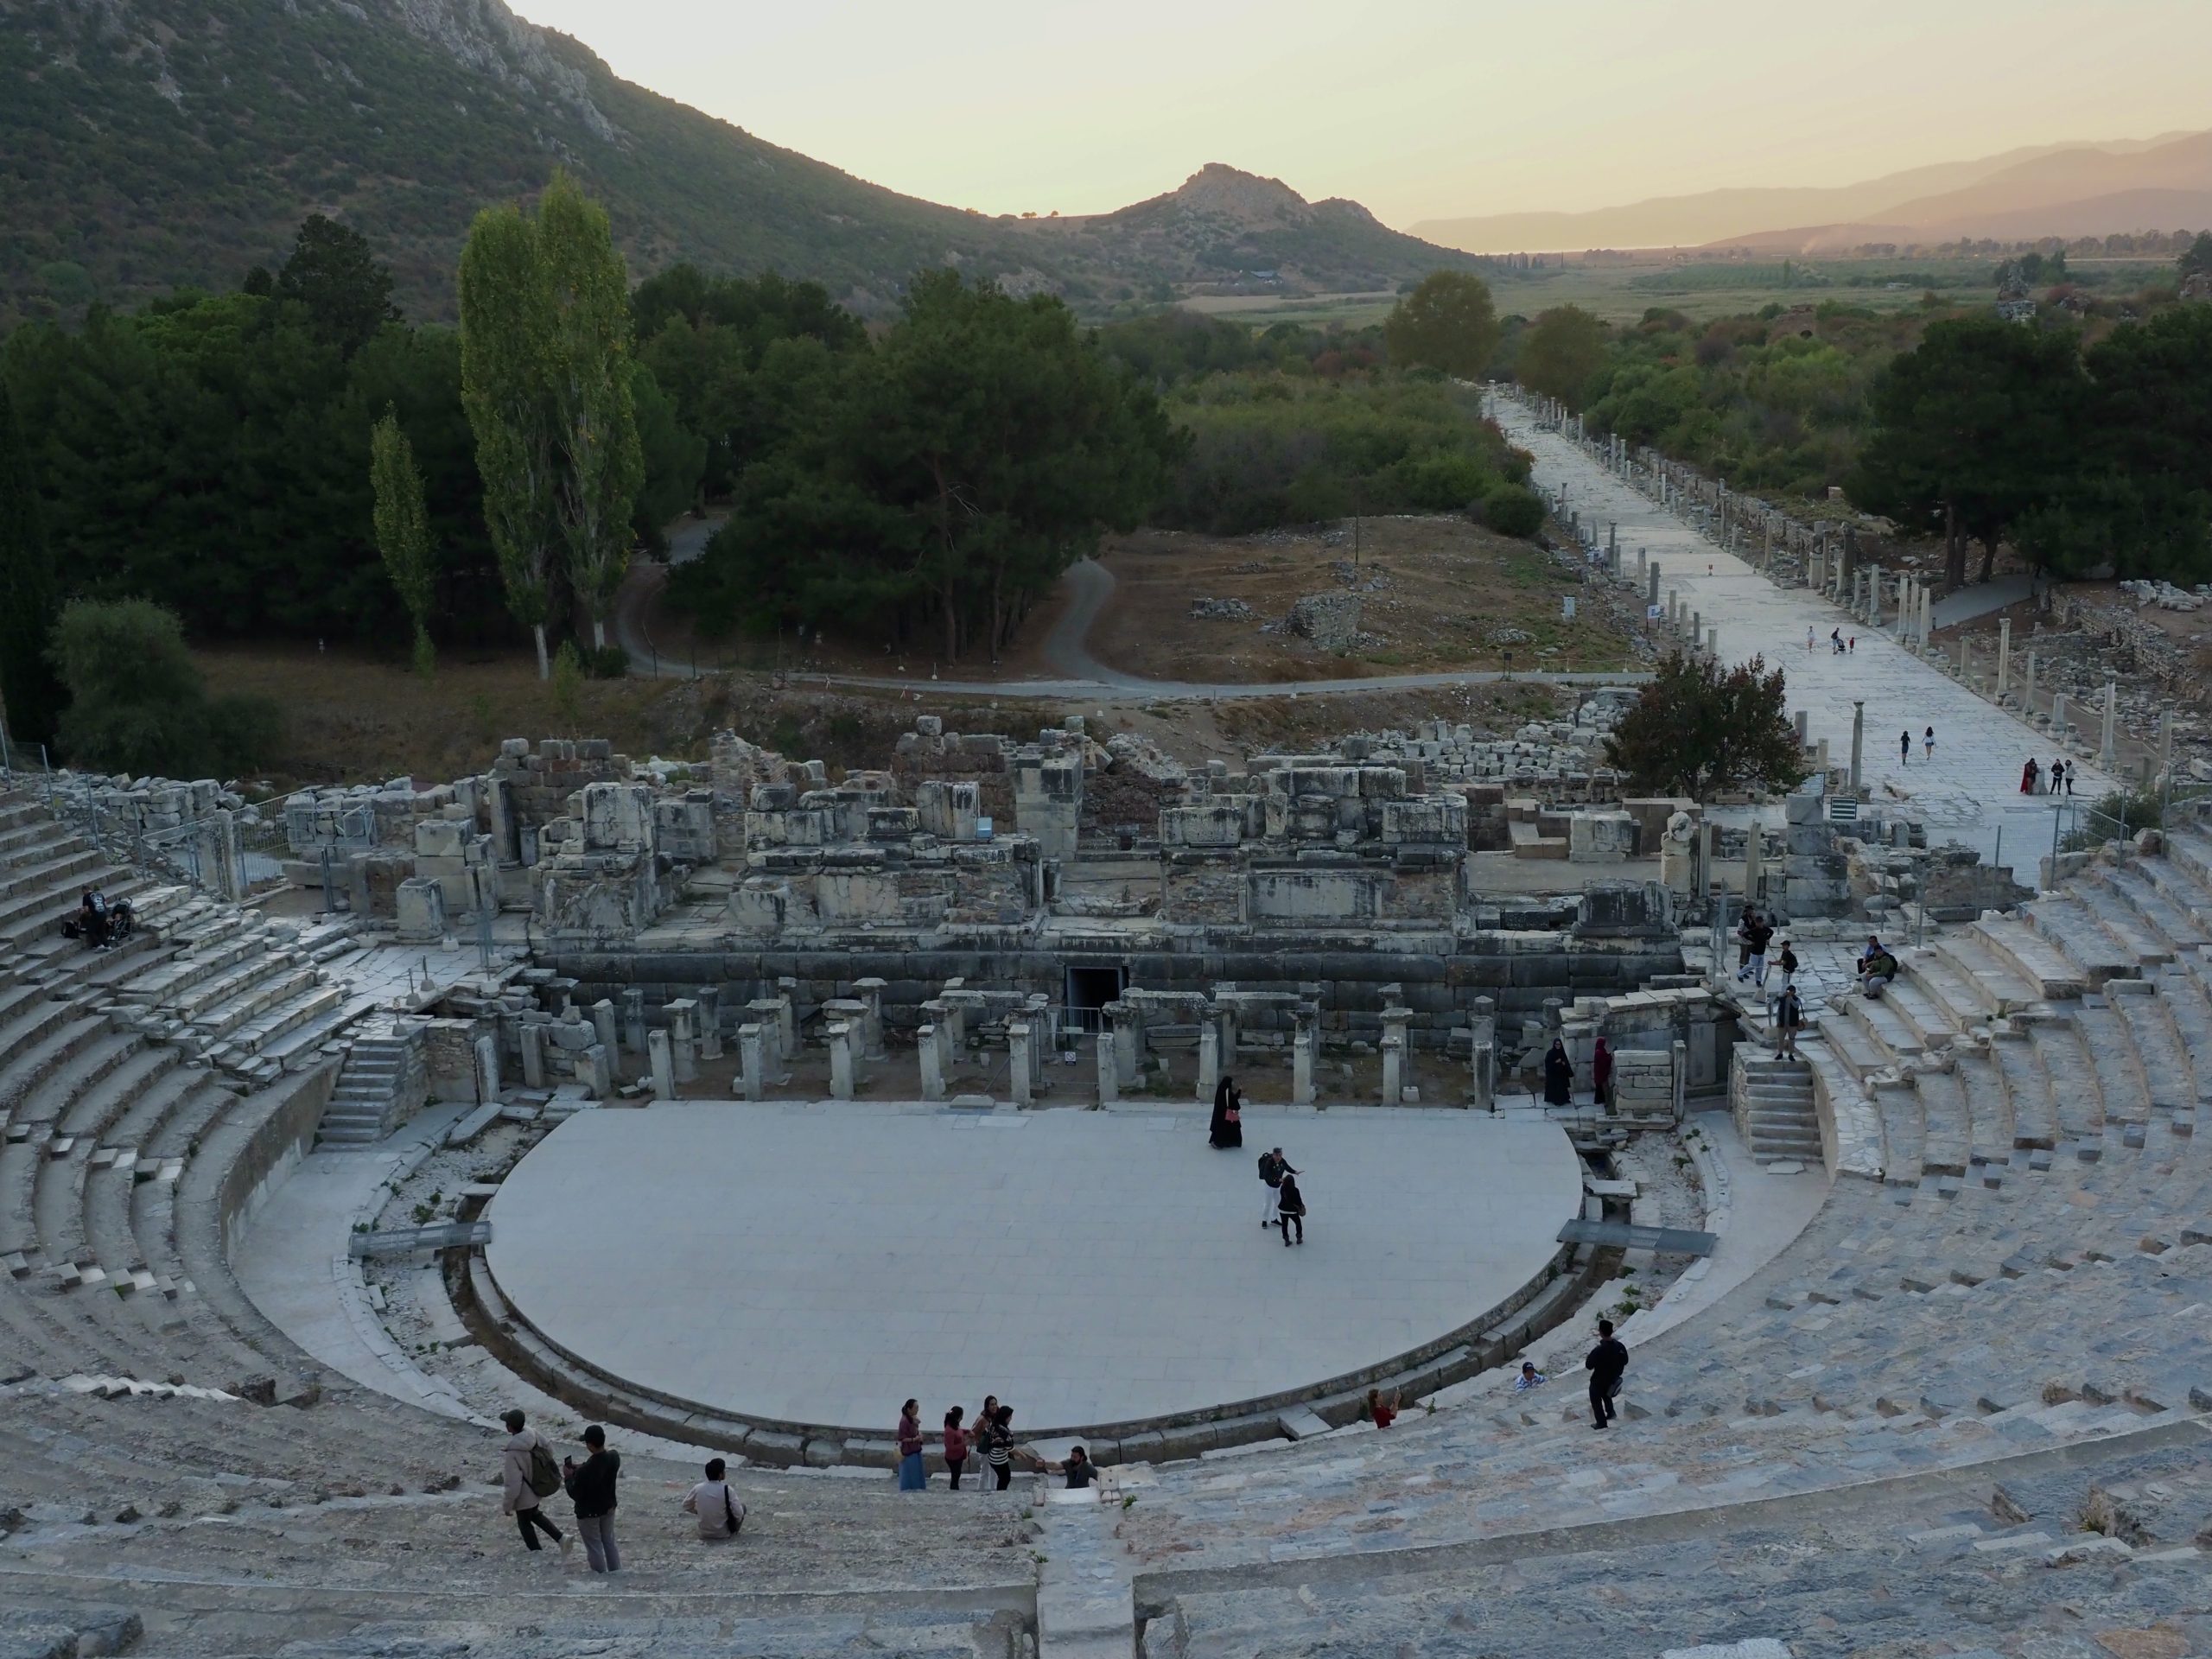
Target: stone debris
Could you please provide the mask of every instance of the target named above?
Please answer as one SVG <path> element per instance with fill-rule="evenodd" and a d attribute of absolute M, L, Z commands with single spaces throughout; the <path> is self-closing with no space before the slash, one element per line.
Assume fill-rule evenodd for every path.
<path fill-rule="evenodd" d="M 1210 620 L 1250 620 L 1258 614 L 1249 603 L 1242 598 L 1195 598 L 1191 601 L 1189 613 L 1193 619 Z"/>

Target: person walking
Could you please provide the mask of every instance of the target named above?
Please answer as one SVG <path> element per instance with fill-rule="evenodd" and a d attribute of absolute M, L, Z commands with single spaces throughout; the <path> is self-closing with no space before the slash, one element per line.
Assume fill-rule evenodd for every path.
<path fill-rule="evenodd" d="M 1740 918 L 1737 936 L 1738 963 L 1736 977 L 1738 983 L 1747 982 L 1751 976 L 1754 950 L 1754 934 L 1758 918 L 1756 908 L 1747 905 Z"/>
<path fill-rule="evenodd" d="M 1901 766 L 1909 765 L 1910 749 L 1912 743 L 1911 735 L 1908 728 L 1901 733 Z"/>
<path fill-rule="evenodd" d="M 1263 1184 L 1263 1230 L 1274 1225 L 1277 1218 L 1277 1202 L 1280 1188 L 1284 1179 L 1300 1173 L 1288 1164 L 1279 1146 L 1262 1154 L 1258 1161 L 1258 1173 Z"/>
<path fill-rule="evenodd" d="M 1297 1230 L 1297 1243 L 1303 1244 L 1303 1221 L 1307 1210 L 1293 1173 L 1287 1171 L 1278 1189 L 1277 1209 L 1285 1248 L 1291 1246 L 1294 1224 Z"/>
<path fill-rule="evenodd" d="M 1586 1369 L 1590 1372 L 1589 1397 L 1593 1414 L 1593 1428 L 1605 1429 L 1618 1415 L 1613 1402 L 1619 1391 L 1628 1361 L 1627 1348 L 1615 1338 L 1612 1321 L 1602 1318 L 1599 1322 L 1599 1341 L 1586 1358 Z"/>
<path fill-rule="evenodd" d="M 620 1569 L 620 1558 L 613 1525 L 617 1503 L 616 1484 L 620 1465 L 620 1453 L 607 1449 L 604 1428 L 594 1423 L 582 1431 L 582 1440 L 588 1451 L 585 1462 L 579 1466 L 572 1459 L 563 1459 L 564 1485 L 574 1504 L 577 1531 L 583 1540 L 589 1567 L 594 1573 L 613 1573 Z"/>
<path fill-rule="evenodd" d="M 1839 628 L 1832 630 L 1831 641 L 1834 654 L 1846 654 L 1847 649 Z"/>
<path fill-rule="evenodd" d="M 1398 1396 L 1395 1394 L 1386 1402 L 1378 1388 L 1371 1386 L 1367 1394 L 1366 1403 L 1370 1417 L 1378 1430 L 1388 1428 L 1398 1415 Z"/>
<path fill-rule="evenodd" d="M 1923 741 L 1925 760 L 1931 762 L 1936 744 L 1936 738 L 1932 725 L 1925 728 Z"/>
<path fill-rule="evenodd" d="M 961 1489 L 961 1479 L 969 1446 L 969 1437 L 962 1424 L 964 1408 L 956 1406 L 948 1409 L 944 1420 L 944 1453 L 949 1473 L 950 1491 L 957 1491 Z"/>
<path fill-rule="evenodd" d="M 1785 985 L 1775 1007 L 1774 1025 L 1777 1036 L 1777 1058 L 1796 1059 L 1797 1056 L 1796 1046 L 1797 1032 L 1802 1024 L 1802 1003 L 1794 985 Z"/>
<path fill-rule="evenodd" d="M 698 1537 L 703 1541 L 721 1541 L 735 1538 L 740 1534 L 747 1512 L 746 1506 L 736 1498 L 727 1480 L 727 1466 L 724 1459 L 716 1456 L 704 1465 L 704 1479 L 692 1487 L 682 1503 L 682 1510 L 696 1516 Z"/>
<path fill-rule="evenodd" d="M 899 1450 L 898 1485 L 901 1491 L 926 1490 L 927 1479 L 924 1459 L 925 1440 L 917 1399 L 906 1400 L 894 1434 Z"/>
<path fill-rule="evenodd" d="M 528 1550 L 539 1552 L 538 1532 L 553 1540 L 566 1554 L 572 1548 L 572 1540 L 563 1534 L 541 1510 L 541 1499 L 562 1489 L 561 1472 L 544 1441 L 533 1431 L 527 1430 L 524 1412 L 511 1408 L 502 1420 L 510 1434 L 502 1449 L 503 1473 L 503 1513 L 513 1516 Z"/>
<path fill-rule="evenodd" d="M 1815 647 L 1815 634 L 1814 627 L 1808 624 L 1807 628 L 1806 643 L 1806 648 L 1808 653 L 1814 651 Z"/>
<path fill-rule="evenodd" d="M 1011 1480 L 1013 1441 L 1012 1428 L 1013 1408 L 1001 1404 L 993 1414 L 983 1444 L 985 1461 L 995 1478 L 995 1490 L 1007 1491 Z"/>
<path fill-rule="evenodd" d="M 1610 1084 L 1613 1068 L 1613 1059 L 1606 1039 L 1601 1036 L 1595 1039 L 1592 1064 L 1593 1090 L 1593 1103 L 1602 1109 L 1609 1099 Z"/>
<path fill-rule="evenodd" d="M 1241 1096 L 1235 1088 L 1232 1076 L 1224 1073 L 1217 1081 L 1210 1126 L 1210 1145 L 1217 1149 L 1240 1148 L 1243 1145 L 1241 1128 Z"/>
<path fill-rule="evenodd" d="M 1765 918 L 1753 913 L 1749 965 L 1751 982 L 1758 989 L 1764 990 L 1768 971 L 1767 948 L 1772 938 L 1774 928 Z"/>
<path fill-rule="evenodd" d="M 1555 1037 L 1543 1059 L 1545 1101 L 1548 1105 L 1565 1107 L 1571 1104 L 1573 1067 L 1560 1039 Z"/>

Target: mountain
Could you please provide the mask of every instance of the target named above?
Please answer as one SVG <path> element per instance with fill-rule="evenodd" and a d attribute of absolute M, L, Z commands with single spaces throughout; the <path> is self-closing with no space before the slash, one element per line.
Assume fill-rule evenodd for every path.
<path fill-rule="evenodd" d="M 713 271 L 777 270 L 819 280 L 863 312 L 886 309 L 914 269 L 943 263 L 1090 306 L 1222 276 L 1247 253 L 1282 273 L 1293 288 L 1341 281 L 1388 286 L 1465 257 L 1384 229 L 1351 203 L 1305 203 L 1277 182 L 1209 168 L 1197 200 L 1172 208 L 1192 187 L 1114 215 L 1046 221 L 987 217 L 888 192 L 621 79 L 578 41 L 524 22 L 499 0 L 0 0 L 0 317 L 73 313 L 93 297 L 126 303 L 181 285 L 231 288 L 251 265 L 281 260 L 300 218 L 321 211 L 359 227 L 393 266 L 410 315 L 450 315 L 453 271 L 469 220 L 482 204 L 531 194 L 563 164 L 605 200 L 635 275 L 687 258 Z M 1248 226 L 1204 204 L 1253 187 L 1281 194 L 1274 218 Z"/>
<path fill-rule="evenodd" d="M 1866 242 L 2098 234 L 2212 221 L 2127 219 L 2121 201 L 2091 205 L 2148 181 L 2191 175 L 2189 146 L 2202 144 L 2211 134 L 2167 135 L 2151 139 L 2065 143 L 2025 148 L 1975 160 L 1921 167 L 1847 186 L 1815 188 L 1723 189 L 1576 213 L 1523 213 L 1421 221 L 1412 233 L 1479 253 L 1611 248 L 1742 245 L 1808 252 Z M 2000 221 L 2026 228 L 1967 228 Z"/>
<path fill-rule="evenodd" d="M 1176 190 L 1108 213 L 1028 222 L 1098 268 L 1132 281 L 1153 271 L 1180 285 L 1250 287 L 1256 281 L 1295 290 L 1344 292 L 1387 289 L 1442 266 L 1473 268 L 1479 261 L 1382 226 L 1362 205 L 1339 198 L 1308 202 L 1280 180 L 1261 177 L 1217 163 L 1201 168 Z"/>

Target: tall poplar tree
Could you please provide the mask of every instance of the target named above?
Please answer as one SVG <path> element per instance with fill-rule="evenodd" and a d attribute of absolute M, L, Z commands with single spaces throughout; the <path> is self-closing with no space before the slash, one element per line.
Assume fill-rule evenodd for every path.
<path fill-rule="evenodd" d="M 428 680 L 435 664 L 435 651 L 426 622 L 434 600 L 434 569 L 424 488 L 410 441 L 391 408 L 371 429 L 374 533 L 384 564 L 414 624 L 414 666 Z"/>
<path fill-rule="evenodd" d="M 594 648 L 605 649 L 607 614 L 629 563 L 632 508 L 645 474 L 630 377 L 631 326 L 626 273 L 602 207 L 588 198 L 564 172 L 556 172 L 541 200 L 537 224 L 539 254 L 550 297 L 550 333 L 545 365 L 560 457 L 555 491 L 556 510 L 567 551 L 567 571 L 575 596 L 592 620 Z"/>
<path fill-rule="evenodd" d="M 29 456 L 9 392 L 0 385 L 0 696 L 11 741 L 20 745 L 51 741 L 67 697 L 49 656 L 49 639 L 55 611 L 54 572 Z"/>
<path fill-rule="evenodd" d="M 459 274 L 463 402 L 475 439 L 487 522 L 510 613 L 533 633 L 541 679 L 551 677 L 546 634 L 552 561 L 561 534 L 555 511 L 557 457 L 555 410 L 545 387 L 553 334 L 550 292 L 538 253 L 536 226 L 517 207 L 507 205 L 480 211 L 464 248 Z"/>

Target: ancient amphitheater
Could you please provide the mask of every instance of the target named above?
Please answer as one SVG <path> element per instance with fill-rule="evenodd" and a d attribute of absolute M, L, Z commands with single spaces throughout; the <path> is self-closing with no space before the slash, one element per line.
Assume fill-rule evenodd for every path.
<path fill-rule="evenodd" d="M 1111 1504 L 1070 1504 L 1023 1477 L 1008 1494 L 900 1497 L 880 1472 L 753 1466 L 740 1474 L 757 1517 L 735 1551 L 701 1551 L 672 1510 L 692 1446 L 747 1431 L 701 1420 L 632 1452 L 624 1516 L 632 1567 L 610 1584 L 522 1554 L 497 1510 L 496 1429 L 333 1376 L 243 1294 L 230 1262 L 239 1224 L 315 1133 L 332 1068 L 283 1069 L 346 1017 L 340 929 L 287 926 L 113 866 L 28 789 L 0 800 L 1 1096 L 0 1302 L 0 1651 L 10 1654 L 1050 1654 L 1654 1653 L 2178 1655 L 2212 1650 L 2200 1545 L 2212 1512 L 2212 1154 L 2195 1132 L 2212 1039 L 2212 831 L 2113 848 L 2019 912 L 1948 929 L 1908 958 L 1894 995 L 1824 1016 L 1809 1074 L 1833 1187 L 1802 1235 L 1716 1302 L 1637 1341 L 1618 1432 L 1592 1435 L 1574 1380 L 1516 1399 L 1495 1365 L 1408 1381 L 1433 1402 L 1380 1433 L 1332 1401 L 1307 1434 L 1198 1457 L 1192 1442 L 1103 1446 L 1122 1473 Z M 63 942 L 54 929 L 92 882 L 139 905 L 138 936 L 108 953 Z M 1587 1331 L 1580 1317 L 1529 1350 L 1572 1373 Z M 576 1379 L 569 1422 L 617 1404 Z M 1746 1166 L 1707 1184 L 1724 1229 L 1729 1185 L 1760 1178 Z M 1517 1357 L 1527 1324 L 1495 1332 L 1486 1359 Z"/>

